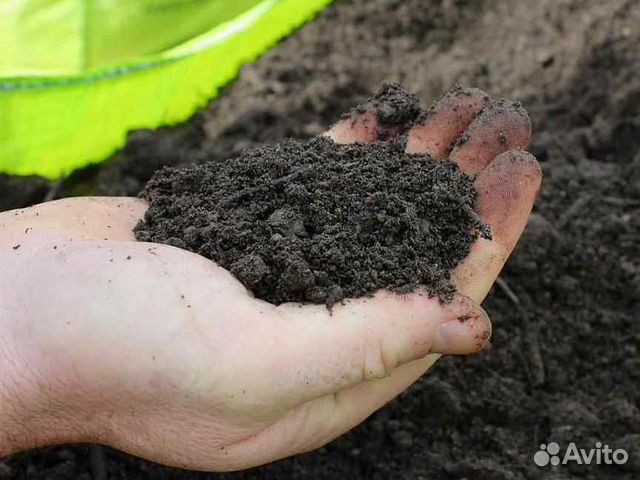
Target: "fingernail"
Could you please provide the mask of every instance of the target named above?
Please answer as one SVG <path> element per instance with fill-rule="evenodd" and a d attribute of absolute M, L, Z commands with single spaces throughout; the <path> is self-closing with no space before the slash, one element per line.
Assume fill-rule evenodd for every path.
<path fill-rule="evenodd" d="M 432 347 L 432 352 L 443 354 L 466 354 L 478 352 L 487 346 L 491 335 L 491 324 L 486 313 L 482 310 L 477 310 L 466 315 L 462 315 L 456 319 L 447 322 L 440 325 L 434 336 L 434 341 Z"/>

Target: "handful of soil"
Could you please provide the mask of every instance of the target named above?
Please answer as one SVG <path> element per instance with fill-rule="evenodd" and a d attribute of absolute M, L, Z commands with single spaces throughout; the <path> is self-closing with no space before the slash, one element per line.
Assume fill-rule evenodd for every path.
<path fill-rule="evenodd" d="M 340 145 L 325 137 L 304 142 L 292 140 L 246 152 L 224 162 L 212 162 L 184 169 L 163 168 L 149 181 L 141 195 L 150 205 L 144 219 L 135 229 L 136 239 L 173 245 L 203 255 L 229 270 L 258 298 L 277 304 L 292 301 L 306 301 L 330 305 L 345 298 L 359 297 L 385 287 L 398 292 L 410 292 L 419 285 L 445 302 L 451 300 L 455 290 L 449 272 L 465 258 L 478 235 L 489 236 L 488 229 L 471 209 L 477 194 L 471 179 L 450 162 L 434 160 L 428 156 L 406 154 L 404 138 L 368 144 Z"/>

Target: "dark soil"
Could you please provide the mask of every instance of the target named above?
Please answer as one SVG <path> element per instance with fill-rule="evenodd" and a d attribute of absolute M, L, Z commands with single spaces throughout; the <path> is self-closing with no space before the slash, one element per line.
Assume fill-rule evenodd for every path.
<path fill-rule="evenodd" d="M 472 179 L 460 171 L 454 163 L 434 160 L 427 156 L 405 154 L 405 140 L 367 144 L 339 145 L 327 138 L 320 137 L 310 141 L 289 141 L 248 151 L 228 161 L 207 163 L 186 169 L 164 168 L 152 177 L 142 194 L 151 206 L 135 230 L 138 240 L 169 244 L 201 254 L 229 270 L 259 298 L 275 304 L 294 301 L 333 304 L 343 299 L 364 296 L 383 287 L 407 294 L 421 284 L 430 295 L 438 295 L 442 301 L 450 301 L 455 291 L 449 272 L 466 257 L 480 229 L 489 230 L 472 210 L 476 195 Z"/>
<path fill-rule="evenodd" d="M 0 174 L 0 211 L 8 210 L 16 208 L 20 208 L 41 202 L 46 197 L 50 187 L 48 183 L 45 179 L 34 176 L 13 176 L 4 174 Z"/>
<path fill-rule="evenodd" d="M 495 480 L 546 479 L 638 479 L 640 468 L 640 182 L 640 3 L 632 0 L 549 0 L 510 2 L 495 0 L 347 0 L 337 2 L 317 19 L 249 67 L 222 97 L 183 126 L 132 134 L 126 147 L 108 163 L 70 178 L 56 190 L 58 195 L 94 193 L 136 195 L 158 167 L 187 165 L 211 159 L 223 159 L 252 146 L 317 135 L 385 80 L 401 81 L 427 103 L 457 83 L 479 86 L 493 95 L 519 99 L 531 114 L 534 130 L 532 150 L 541 162 L 546 182 L 522 241 L 485 305 L 494 323 L 492 349 L 472 357 L 447 357 L 403 395 L 353 431 L 320 450 L 246 472 L 224 475 L 197 474 L 164 468 L 111 450 L 82 447 L 46 449 L 12 457 L 0 469 L 0 478 L 31 479 L 314 479 L 472 479 Z M 626 448 L 631 456 L 625 467 L 579 465 L 538 468 L 531 461 L 540 443 L 553 441 L 591 449 L 596 441 Z M 8 203 L 7 190 L 0 184 L 3 206 L 30 203 L 37 199 L 15 193 Z"/>

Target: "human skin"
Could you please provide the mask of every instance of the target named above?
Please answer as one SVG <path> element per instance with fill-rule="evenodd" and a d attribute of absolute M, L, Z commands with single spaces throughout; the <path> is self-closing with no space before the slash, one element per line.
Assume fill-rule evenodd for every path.
<path fill-rule="evenodd" d="M 479 90 L 469 90 L 464 96 L 454 92 L 440 99 L 427 121 L 406 131 L 408 151 L 452 160 L 474 176 L 479 196 L 474 209 L 492 228 L 493 240 L 479 239 L 453 276 L 459 293 L 450 305 L 418 291 L 404 296 L 381 290 L 372 297 L 349 300 L 329 311 L 323 306 L 292 304 L 275 306 L 254 298 L 230 273 L 198 255 L 165 245 L 135 242 L 132 229 L 148 207 L 143 200 L 130 198 L 71 198 L 0 214 L 0 457 L 37 446 L 79 442 L 100 443 L 171 466 L 208 471 L 240 470 L 319 447 L 358 424 L 417 380 L 443 354 L 470 354 L 486 347 L 492 327 L 484 311 L 479 307 L 523 231 L 541 181 L 540 167 L 531 155 L 523 151 L 529 140 L 531 126 L 526 115 L 517 109 L 495 111 L 495 101 Z M 338 122 L 326 134 L 339 143 L 377 140 L 376 112 L 369 110 Z M 452 148 L 455 139 L 466 132 L 470 140 Z"/>

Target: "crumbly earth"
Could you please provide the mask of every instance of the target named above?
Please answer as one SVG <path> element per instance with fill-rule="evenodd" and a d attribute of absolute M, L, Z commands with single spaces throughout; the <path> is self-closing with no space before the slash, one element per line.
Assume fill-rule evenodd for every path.
<path fill-rule="evenodd" d="M 332 304 L 343 299 L 364 296 L 384 287 L 405 293 L 422 285 L 430 295 L 438 295 L 442 301 L 450 301 L 455 291 L 449 272 L 466 257 L 480 229 L 488 236 L 488 229 L 472 210 L 476 194 L 472 180 L 449 161 L 438 161 L 424 155 L 407 155 L 402 137 L 396 141 L 365 144 L 339 145 L 327 138 L 321 137 L 307 142 L 290 140 L 277 145 L 259 148 L 223 162 L 210 162 L 187 169 L 166 168 L 156 172 L 141 195 L 151 204 L 143 220 L 135 229 L 137 240 L 169 244 L 201 254 L 231 271 L 258 298 L 277 304 L 294 301 Z M 392 104 L 397 112 L 405 106 Z M 387 100 L 375 102 L 385 106 Z"/>
<path fill-rule="evenodd" d="M 428 103 L 457 83 L 477 86 L 496 96 L 519 99 L 531 115 L 534 129 L 532 151 L 542 163 L 544 186 L 524 235 L 502 275 L 503 284 L 496 286 L 484 304 L 494 324 L 491 349 L 473 357 L 445 357 L 407 392 L 346 435 L 317 451 L 246 472 L 220 475 L 175 471 L 101 447 L 58 447 L 16 456 L 0 465 L 0 478 L 39 480 L 87 480 L 304 479 L 511 480 L 637 480 L 640 475 L 640 169 L 640 3 L 632 0 L 550 0 L 504 2 L 499 0 L 342 0 L 252 65 L 246 66 L 237 82 L 189 122 L 173 128 L 132 133 L 126 147 L 109 162 L 69 178 L 53 192 L 60 196 L 79 194 L 136 195 L 159 166 L 182 166 L 227 157 L 248 147 L 317 135 L 386 80 L 400 81 Z M 553 441 L 589 449 L 598 441 L 629 451 L 630 461 L 624 466 L 565 465 L 539 468 L 531 460 L 541 444 Z M 0 176 L 0 196 L 6 209 L 42 200 L 35 188 L 7 190 Z"/>

